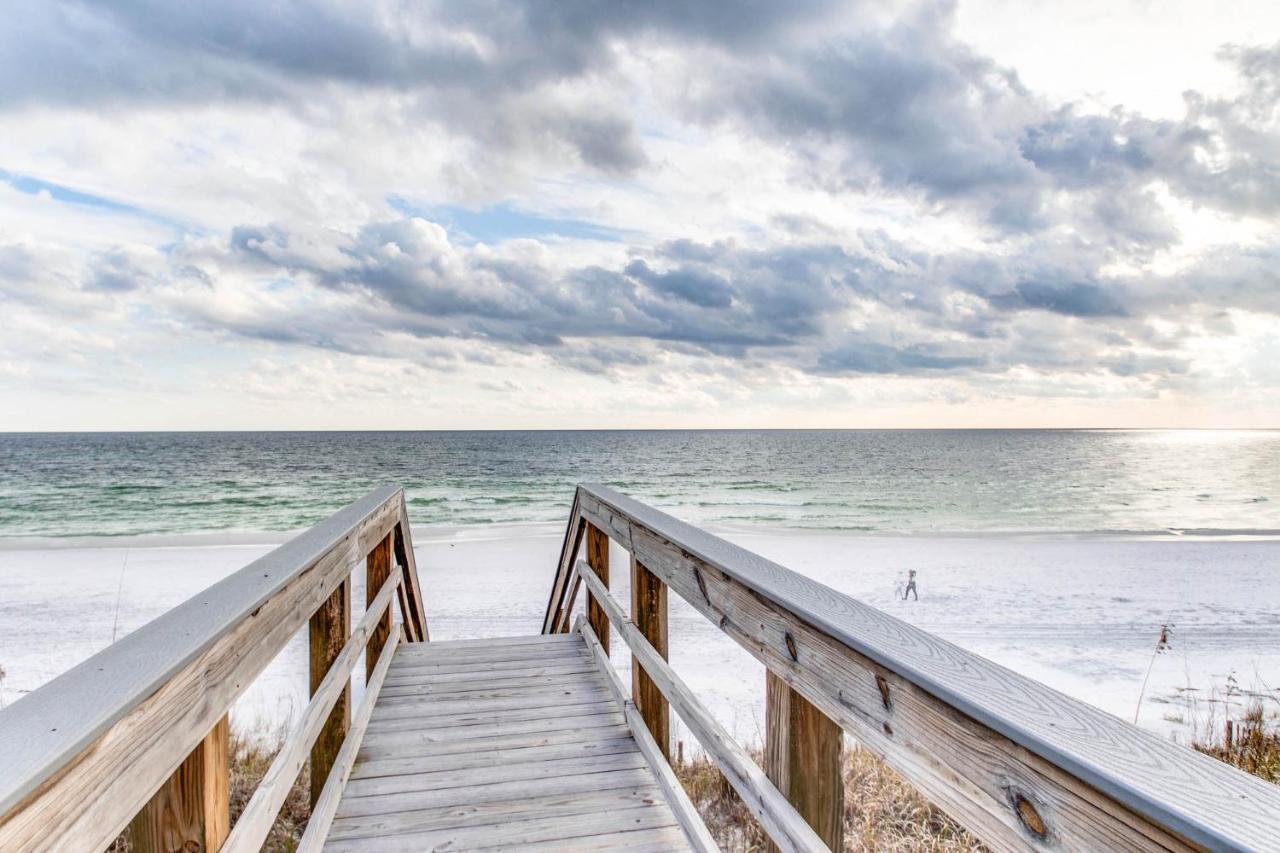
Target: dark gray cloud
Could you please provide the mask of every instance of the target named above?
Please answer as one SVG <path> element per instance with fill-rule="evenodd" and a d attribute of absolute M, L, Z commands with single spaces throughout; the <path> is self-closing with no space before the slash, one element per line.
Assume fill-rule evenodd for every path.
<path fill-rule="evenodd" d="M 565 82 L 593 83 L 616 68 L 615 44 L 621 40 L 707 41 L 731 49 L 743 49 L 781 34 L 837 5 L 829 2 L 793 6 L 749 0 L 737 2 L 594 3 L 583 0 L 455 3 L 343 2 L 339 0 L 236 0 L 207 4 L 172 3 L 165 0 L 51 0 L 47 3 L 17 4 L 0 31 L 0 106 L 58 103 L 99 108 L 149 102 L 181 106 L 239 100 L 289 103 L 305 114 L 319 99 L 316 87 L 330 84 L 407 93 L 415 114 L 453 133 L 472 135 L 483 149 L 569 154 L 605 172 L 627 173 L 646 162 L 632 115 L 612 97 L 565 97 Z"/>
<path fill-rule="evenodd" d="M 826 243 L 748 249 L 732 241 L 705 243 L 683 240 L 660 245 L 614 268 L 590 266 L 555 269 L 522 259 L 451 245 L 439 227 L 416 218 L 372 224 L 340 240 L 334 252 L 318 252 L 310 240 L 302 251 L 279 226 L 237 229 L 229 243 L 230 256 L 261 272 L 277 263 L 278 272 L 354 298 L 369 329 L 401 332 L 422 340 L 471 339 L 545 352 L 572 368 L 592 372 L 645 363 L 651 350 L 709 354 L 747 361 L 763 359 L 822 374 L 991 374 L 1017 367 L 1084 372 L 1104 370 L 1119 376 L 1176 375 L 1187 371 L 1185 357 L 1151 352 L 1178 347 L 1181 337 L 1227 307 L 1280 314 L 1279 273 L 1263 271 L 1265 252 L 1248 264 L 1220 265 L 1211 260 L 1178 277 L 1095 277 L 1103 255 L 1084 256 L 1075 245 L 1036 244 L 1006 259 L 977 253 L 932 254 L 900 244 L 879 233 L 865 233 L 860 251 Z M 1185 327 L 1169 339 L 1150 322 L 1173 319 Z M 361 348 L 335 330 L 335 348 Z M 269 327 L 236 331 L 263 338 L 276 333 Z M 652 350 L 617 343 L 640 339 Z M 305 333 L 313 345 L 324 337 L 312 330 Z M 334 323 L 350 325 L 354 317 L 346 313 Z M 331 265 L 314 258 L 342 258 Z"/>

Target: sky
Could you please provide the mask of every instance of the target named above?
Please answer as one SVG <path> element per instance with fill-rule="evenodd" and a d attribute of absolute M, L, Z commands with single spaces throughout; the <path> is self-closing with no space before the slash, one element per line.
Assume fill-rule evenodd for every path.
<path fill-rule="evenodd" d="M 234 0 L 197 4 L 143 0 L 0 1 L 0 430 L 825 427 L 1280 427 L 1280 5 L 1273 2 L 873 2 L 486 0 L 467 2 Z"/>

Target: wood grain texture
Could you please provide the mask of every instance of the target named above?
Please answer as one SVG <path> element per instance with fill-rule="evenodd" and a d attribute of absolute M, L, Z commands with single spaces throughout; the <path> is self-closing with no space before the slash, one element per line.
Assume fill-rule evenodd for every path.
<path fill-rule="evenodd" d="M 397 499 L 396 520 L 393 528 L 395 557 L 403 574 L 403 583 L 400 588 L 404 604 L 402 611 L 406 624 L 406 635 L 411 642 L 420 643 L 430 640 L 425 604 L 420 585 L 404 493 L 401 489 Z"/>
<path fill-rule="evenodd" d="M 396 519 L 400 490 L 389 486 L 375 491 L 128 636 L 0 712 L 0 849 L 18 851 L 52 849 L 104 849 L 227 711 L 231 704 L 347 576 L 351 566 L 365 556 L 362 545 L 383 538 Z"/>
<path fill-rule="evenodd" d="M 692 849 L 701 853 L 718 853 L 719 848 L 694 804 L 641 717 L 633 701 L 628 698 L 625 687 L 613 667 L 607 652 L 589 623 L 580 621 L 576 628 L 588 645 L 612 696 L 621 705 L 636 742 L 654 774 Z"/>
<path fill-rule="evenodd" d="M 778 847 L 788 851 L 824 851 L 828 848 L 755 763 L 747 752 L 707 710 L 668 664 L 626 616 L 619 605 L 585 564 L 580 564 L 578 571 L 590 590 L 595 593 L 622 639 L 632 651 L 633 657 L 646 667 L 651 677 L 748 808 Z"/>
<path fill-rule="evenodd" d="M 586 561 L 607 588 L 610 584 L 609 567 L 609 537 L 595 525 L 587 524 L 586 529 Z M 587 603 L 587 619 L 607 658 L 610 645 L 610 634 L 608 620 L 603 610 L 589 593 Z"/>
<path fill-rule="evenodd" d="M 374 596 L 392 572 L 394 533 L 390 533 L 366 556 L 366 608 L 370 605 Z M 376 626 L 366 648 L 366 678 L 370 677 L 376 667 L 383 648 L 391 634 L 392 622 L 392 614 L 389 607 L 384 617 Z"/>
<path fill-rule="evenodd" d="M 564 616 L 564 602 L 585 528 L 585 524 L 579 510 L 579 497 L 582 493 L 581 486 L 575 492 L 567 526 L 553 581 L 541 631 L 543 634 L 562 633 L 568 630 Z"/>
<path fill-rule="evenodd" d="M 437 650 L 406 645 L 394 660 L 385 680 L 405 677 L 425 690 L 413 697 L 379 697 L 340 801 L 325 850 L 499 849 L 532 846 L 592 849 L 597 842 L 579 840 L 597 836 L 611 839 L 607 845 L 625 848 L 618 835 L 677 827 L 677 821 L 654 775 L 651 759 L 639 748 L 602 673 L 594 667 L 515 681 L 490 675 L 495 663 L 537 664 L 531 650 L 541 647 L 555 660 L 591 653 L 581 635 L 572 634 L 442 644 Z M 451 660 L 454 667 L 471 666 L 476 682 L 446 681 L 444 692 L 434 692 L 430 675 L 422 682 L 423 661 Z M 679 832 L 662 835 L 668 849 L 689 849 Z M 595 700 L 588 704 L 565 704 L 575 697 Z M 657 837 L 643 841 L 653 847 Z"/>
<path fill-rule="evenodd" d="M 842 756 L 842 729 L 778 677 L 766 672 L 766 730 L 764 748 L 764 768 L 768 777 L 831 850 L 843 850 L 844 790 Z"/>
<path fill-rule="evenodd" d="M 312 745 L 322 728 L 339 696 L 349 684 L 350 677 L 384 609 L 388 608 L 402 579 L 399 575 L 394 575 L 387 580 L 327 673 L 261 780 L 257 788 L 242 812 L 223 847 L 224 853 L 252 853 L 259 850 L 303 765 Z"/>
<path fill-rule="evenodd" d="M 578 493 L 579 515 L 604 529 L 738 643 L 995 849 L 1266 849 L 1280 833 L 1280 789 L 1205 756 L 1199 755 L 966 651 L 759 556 L 601 486 L 583 486 Z"/>
<path fill-rule="evenodd" d="M 666 586 L 638 560 L 633 557 L 631 563 L 631 621 L 639 632 L 664 660 L 668 657 L 668 611 Z M 632 698 L 663 754 L 670 760 L 670 727 L 668 701 L 634 653 L 632 663 Z M 603 589 L 608 590 L 600 578 L 595 576 Z M 583 564 L 579 563 L 578 573 L 582 574 Z"/>
<path fill-rule="evenodd" d="M 309 623 L 309 691 L 313 698 L 347 643 L 351 628 L 351 597 L 352 583 L 349 576 L 312 616 Z M 338 695 L 329 716 L 310 750 L 310 802 L 314 806 L 345 738 L 351 721 L 351 686 L 349 678 Z"/>
<path fill-rule="evenodd" d="M 325 781 L 320 795 L 314 804 L 296 853 L 318 853 L 326 840 L 341 797 L 350 776 L 369 720 L 378 698 L 381 685 L 389 669 L 402 635 L 402 625 L 396 624 L 392 628 L 374 668 L 368 677 L 365 693 L 347 736 L 335 758 L 331 774 Z"/>
<path fill-rule="evenodd" d="M 127 832 L 134 853 L 198 853 L 218 850 L 228 835 L 230 825 L 228 748 L 229 720 L 225 715 L 152 797 L 145 807 L 130 822 Z"/>

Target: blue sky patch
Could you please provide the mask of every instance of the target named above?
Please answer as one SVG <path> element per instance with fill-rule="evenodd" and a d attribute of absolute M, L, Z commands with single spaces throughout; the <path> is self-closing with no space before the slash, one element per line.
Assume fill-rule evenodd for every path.
<path fill-rule="evenodd" d="M 623 231 L 583 220 L 549 217 L 521 210 L 507 203 L 476 209 L 455 205 L 418 206 L 398 195 L 390 195 L 387 200 L 390 207 L 403 215 L 421 217 L 443 225 L 459 242 L 495 244 L 508 239 L 555 236 L 577 239 L 619 242 L 625 237 Z"/>
<path fill-rule="evenodd" d="M 0 181 L 4 182 L 20 192 L 31 195 L 46 193 L 55 201 L 96 209 L 104 212 L 131 216 L 163 224 L 181 230 L 186 230 L 182 224 L 168 217 L 115 199 L 86 192 L 31 176 L 18 174 L 0 168 Z"/>

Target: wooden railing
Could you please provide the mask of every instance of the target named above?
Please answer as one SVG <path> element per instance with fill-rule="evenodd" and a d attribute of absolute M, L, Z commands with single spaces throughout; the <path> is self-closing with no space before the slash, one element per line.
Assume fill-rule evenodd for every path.
<path fill-rule="evenodd" d="M 578 588 L 587 585 L 586 617 L 578 626 L 606 662 L 611 626 L 632 650 L 633 705 L 664 755 L 669 755 L 669 706 L 674 709 L 782 850 L 839 849 L 843 803 L 840 748 L 843 731 L 881 758 L 986 844 L 996 850 L 1259 850 L 1280 848 L 1280 788 L 1169 741 L 982 658 L 799 574 L 603 486 L 578 486 L 542 628 L 545 633 L 570 631 Z M 767 667 L 764 773 L 712 718 L 667 663 L 666 589 L 673 590 Z M 629 617 L 609 593 L 609 540 L 630 552 L 632 600 Z M 585 538 L 585 560 L 577 559 Z"/>
<path fill-rule="evenodd" d="M 399 641 L 429 639 L 403 495 L 401 489 L 384 486 L 141 628 L 0 712 L 0 850 L 103 850 L 127 827 L 137 853 L 165 850 L 258 850 L 309 753 L 313 811 L 302 849 L 317 850 L 329 825 L 375 696 Z M 230 834 L 228 809 L 227 716 L 231 704 L 301 628 L 309 625 L 311 700 Z M 351 627 L 351 572 L 362 561 L 366 566 L 367 609 L 354 631 Z M 368 666 L 367 698 L 351 723 L 350 674 L 364 651 Z M 392 624 L 393 598 L 399 601 L 404 624 Z"/>

